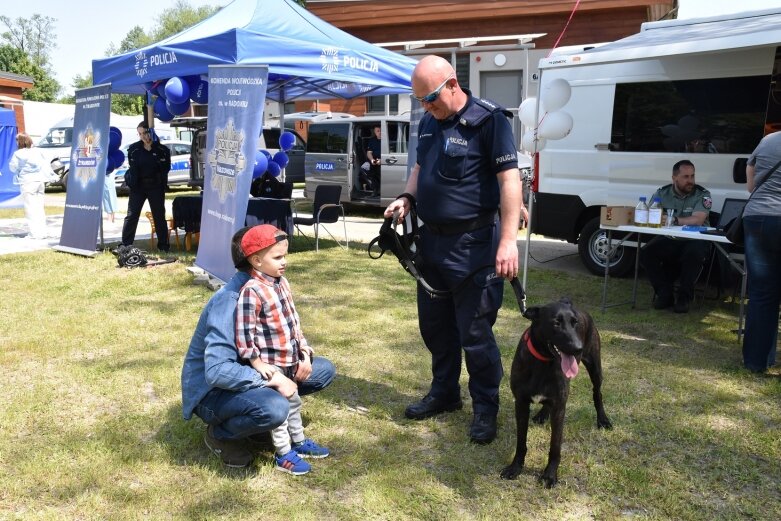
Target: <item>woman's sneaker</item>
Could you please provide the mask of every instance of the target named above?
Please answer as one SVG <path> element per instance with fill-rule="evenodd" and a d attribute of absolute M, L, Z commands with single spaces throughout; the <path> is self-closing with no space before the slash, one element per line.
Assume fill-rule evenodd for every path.
<path fill-rule="evenodd" d="M 277 470 L 289 473 L 293 475 L 302 475 L 307 473 L 311 470 L 311 466 L 307 462 L 300 458 L 295 450 L 292 450 L 282 456 L 275 455 L 276 470 Z"/>
<path fill-rule="evenodd" d="M 312 440 L 307 438 L 301 443 L 292 445 L 292 449 L 298 453 L 302 458 L 312 458 L 316 459 L 328 457 L 331 452 L 326 448 L 318 445 Z"/>

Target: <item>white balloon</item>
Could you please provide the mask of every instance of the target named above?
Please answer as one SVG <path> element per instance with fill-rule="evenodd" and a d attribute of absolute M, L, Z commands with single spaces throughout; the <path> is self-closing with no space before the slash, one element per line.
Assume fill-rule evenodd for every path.
<path fill-rule="evenodd" d="M 569 100 L 571 96 L 571 86 L 564 78 L 558 78 L 545 85 L 541 94 L 541 100 L 547 111 L 552 112 L 556 111 L 563 107 Z"/>
<path fill-rule="evenodd" d="M 541 138 L 537 135 L 535 135 L 535 130 L 529 129 L 523 134 L 521 145 L 522 149 L 532 154 L 540 151 L 544 148 L 545 144 L 545 139 Z"/>
<path fill-rule="evenodd" d="M 536 127 L 537 123 L 537 98 L 533 97 L 528 97 L 519 105 L 519 118 L 524 125 L 528 127 Z"/>
<path fill-rule="evenodd" d="M 548 112 L 542 119 L 538 128 L 538 132 L 539 136 L 548 139 L 557 140 L 566 137 L 572 129 L 573 125 L 573 120 L 571 115 L 564 111 Z"/>

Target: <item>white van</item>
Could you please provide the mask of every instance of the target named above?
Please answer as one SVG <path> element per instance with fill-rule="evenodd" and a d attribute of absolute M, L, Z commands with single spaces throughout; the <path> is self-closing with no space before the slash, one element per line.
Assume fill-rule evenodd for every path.
<path fill-rule="evenodd" d="M 395 116 L 367 116 L 314 122 L 309 125 L 305 161 L 305 196 L 312 201 L 318 185 L 342 185 L 341 201 L 374 206 L 386 206 L 404 191 L 407 177 L 407 160 L 410 126 L 409 115 Z M 378 168 L 380 187 L 379 193 L 367 189 L 361 182 L 361 169 L 367 161 L 366 147 L 376 125 L 381 125 L 381 164 Z"/>
<path fill-rule="evenodd" d="M 671 182 L 672 165 L 682 159 L 690 159 L 696 166 L 696 182 L 712 192 L 714 212 L 719 212 L 725 198 L 748 198 L 745 183 L 745 161 L 764 135 L 781 128 L 781 8 L 718 17 L 645 23 L 636 35 L 586 51 L 553 56 L 540 61 L 540 93 L 553 80 L 564 77 L 571 86 L 571 100 L 561 109 L 571 114 L 575 123 L 570 134 L 559 141 L 549 140 L 539 155 L 537 173 L 538 189 L 532 222 L 532 232 L 577 243 L 583 263 L 595 274 L 604 273 L 606 245 L 605 233 L 599 229 L 600 206 L 611 205 L 636 206 L 639 196 L 649 196 L 660 186 Z M 614 258 L 610 272 L 619 276 L 633 267 L 635 249 L 627 248 Z"/>
<path fill-rule="evenodd" d="M 59 121 L 52 126 L 36 145 L 51 163 L 55 171 L 61 175 L 60 180 L 50 185 L 67 188 L 71 149 L 72 149 L 74 116 L 70 116 Z M 126 116 L 110 113 L 110 125 L 119 129 L 122 134 L 122 141 L 120 147 L 138 141 L 137 126 L 143 120 L 143 116 Z M 154 128 L 162 141 L 172 139 L 175 135 L 169 125 L 155 120 Z"/>

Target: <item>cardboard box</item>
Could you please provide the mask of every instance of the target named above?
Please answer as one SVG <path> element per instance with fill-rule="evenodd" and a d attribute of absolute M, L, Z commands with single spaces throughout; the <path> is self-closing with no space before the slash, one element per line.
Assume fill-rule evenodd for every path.
<path fill-rule="evenodd" d="M 600 224 L 606 226 L 611 226 L 632 225 L 634 222 L 634 207 L 624 206 L 607 206 L 601 208 L 600 220 Z"/>

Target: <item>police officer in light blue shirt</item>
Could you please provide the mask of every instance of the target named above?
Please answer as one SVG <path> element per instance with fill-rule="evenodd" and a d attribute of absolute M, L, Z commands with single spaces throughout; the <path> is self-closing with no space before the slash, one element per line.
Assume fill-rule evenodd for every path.
<path fill-rule="evenodd" d="M 422 221 L 418 266 L 425 280 L 436 289 L 451 292 L 449 297 L 433 297 L 418 284 L 418 310 L 421 335 L 432 356 L 432 380 L 430 390 L 423 399 L 406 407 L 405 416 L 417 420 L 462 408 L 459 381 L 463 349 L 469 380 L 469 390 L 474 414 L 469 436 L 474 443 L 490 443 L 496 437 L 496 418 L 499 406 L 498 389 L 503 372 L 499 351 L 492 330 L 503 295 L 503 278 L 514 278 L 518 272 L 517 230 L 520 218 L 529 219 L 523 204 L 515 142 L 509 121 L 510 114 L 492 102 L 476 98 L 459 86 L 453 67 L 443 58 L 428 55 L 418 63 L 412 75 L 412 92 L 426 111 L 419 125 L 417 159 L 403 194 L 386 209 L 385 216 L 390 217 L 398 209 L 402 219 L 414 204 Z"/>

